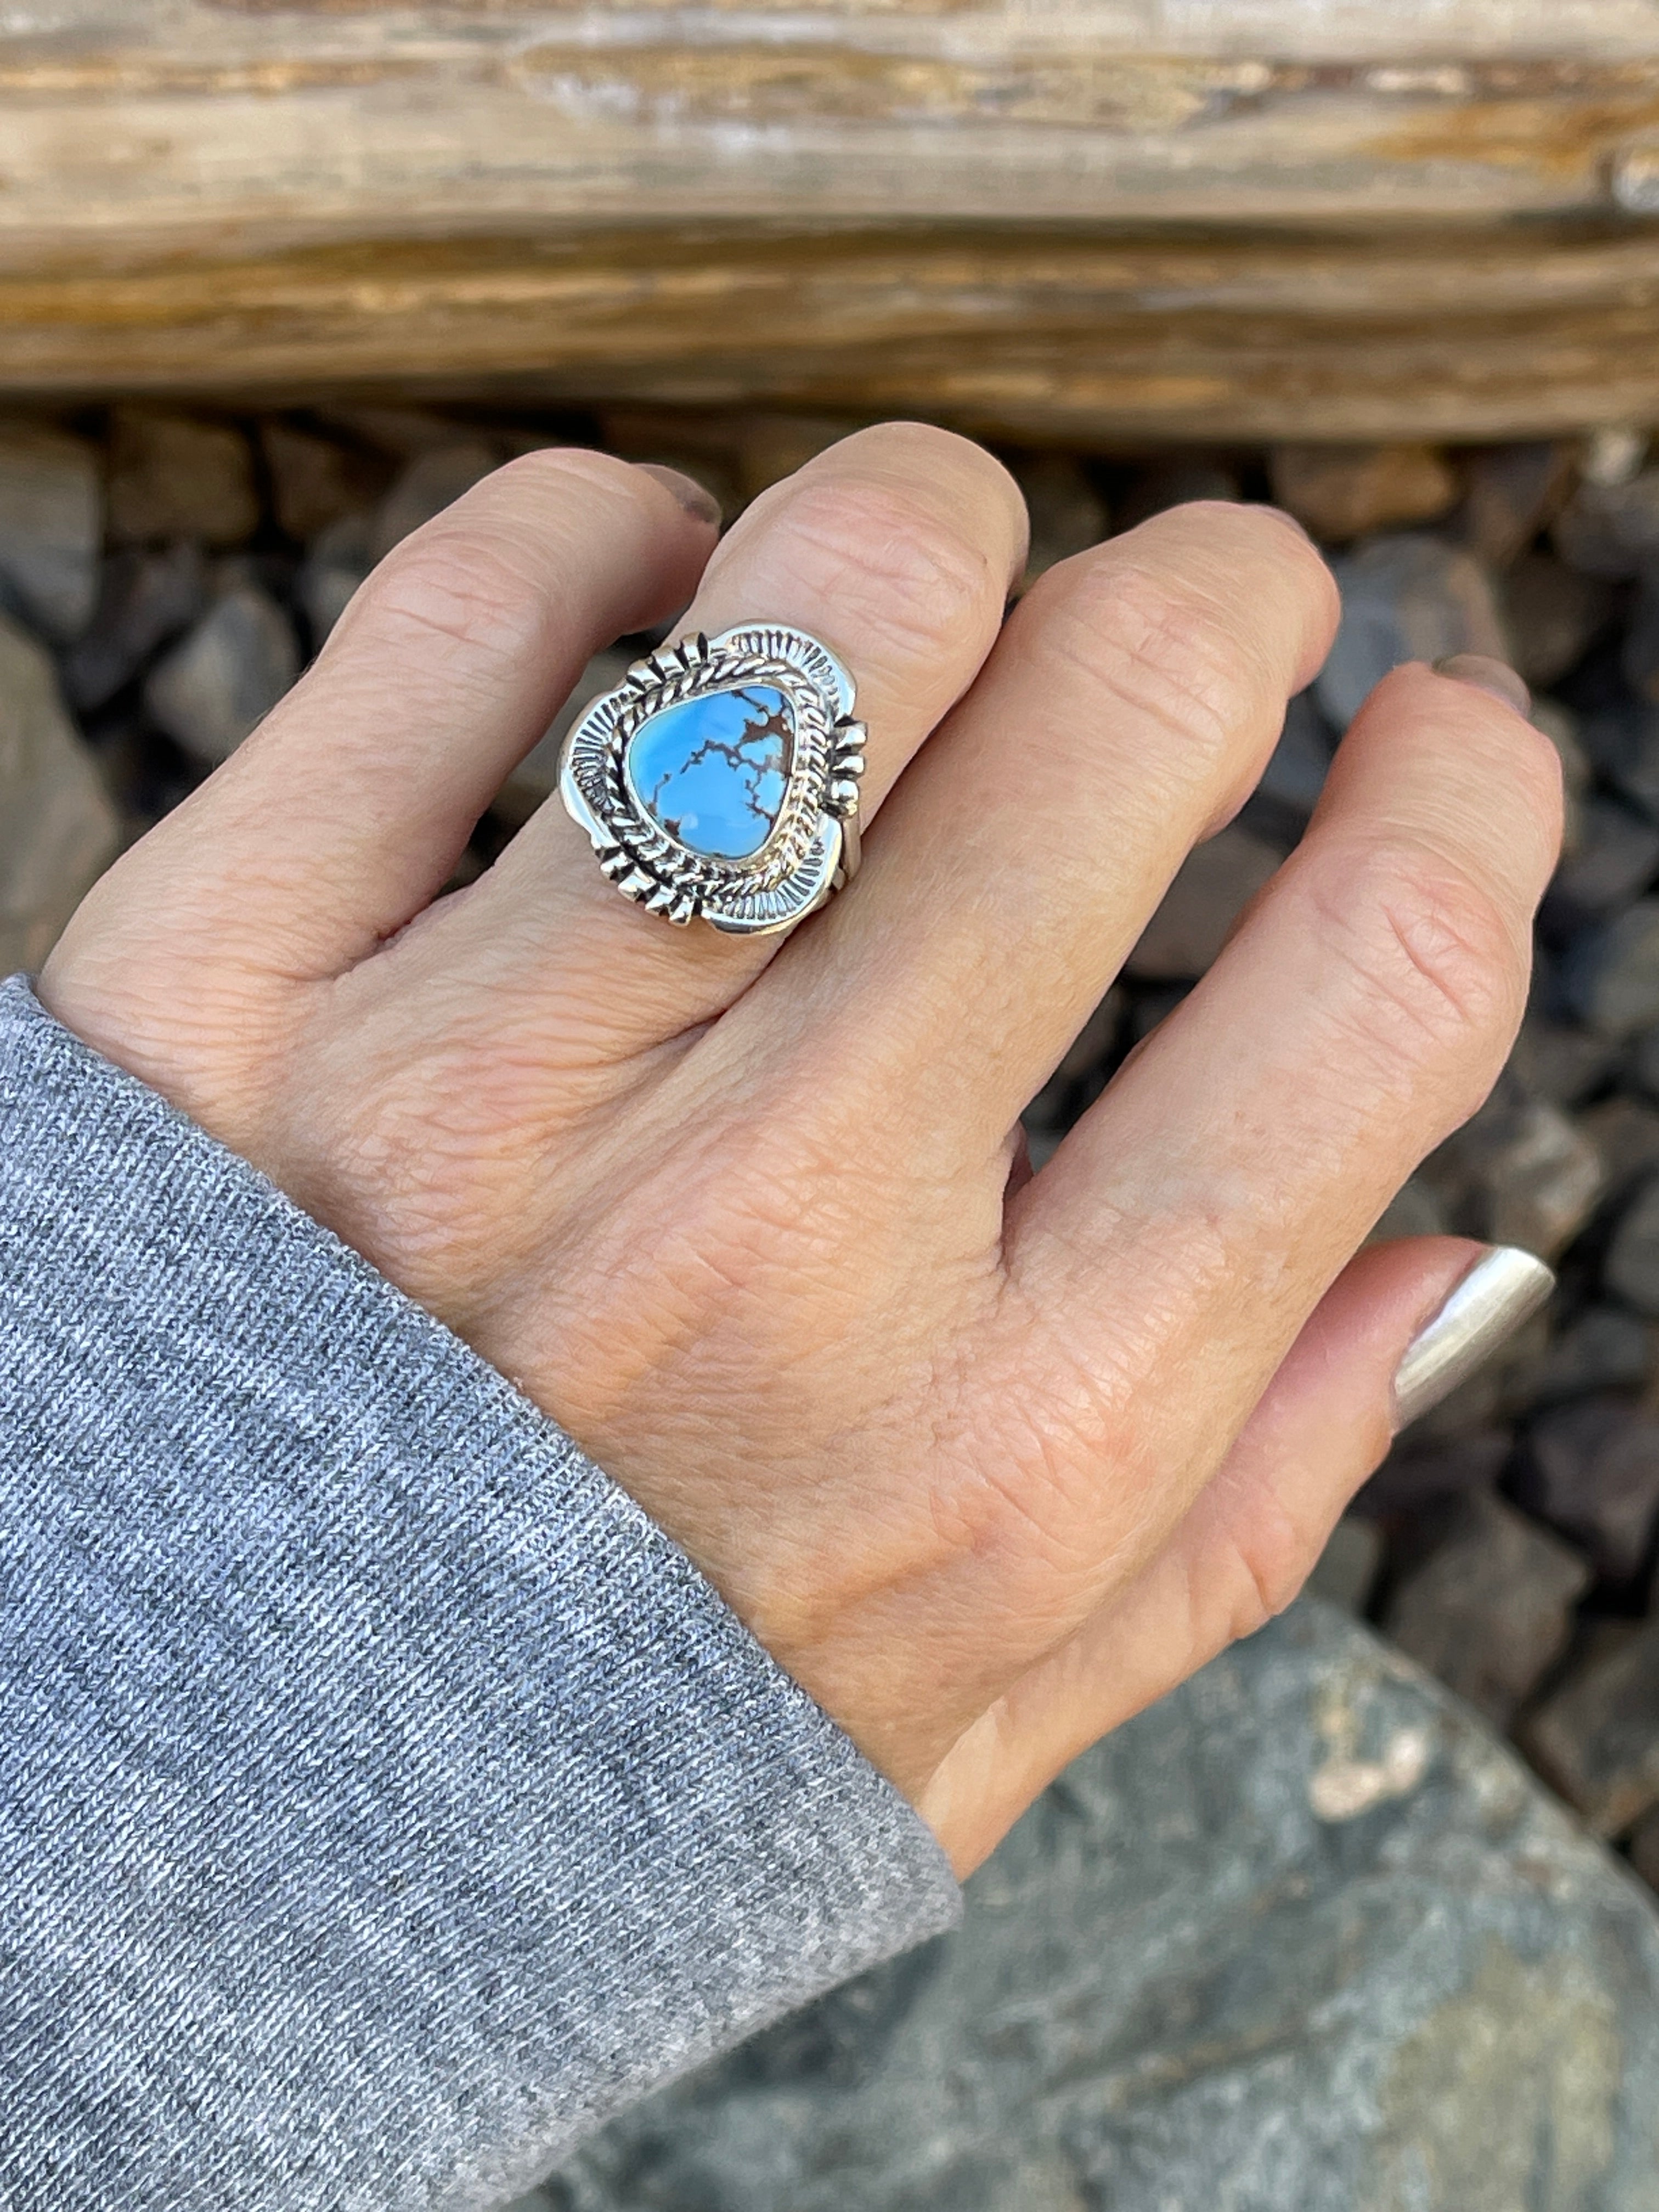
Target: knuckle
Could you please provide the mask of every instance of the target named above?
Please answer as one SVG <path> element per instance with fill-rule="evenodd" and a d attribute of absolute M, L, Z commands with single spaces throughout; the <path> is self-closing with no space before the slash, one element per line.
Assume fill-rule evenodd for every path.
<path fill-rule="evenodd" d="M 1296 1600 L 1317 1561 L 1318 1547 L 1276 1500 L 1256 1508 L 1248 1535 L 1239 1538 L 1233 1548 L 1227 1641 L 1237 1641 L 1253 1635 Z"/>
<path fill-rule="evenodd" d="M 1253 652 L 1221 617 L 1212 601 L 1177 576 L 1103 553 L 1082 556 L 1042 578 L 1027 599 L 1040 605 L 1047 624 L 1048 648 L 1109 700 L 1175 733 L 1206 759 L 1222 754 L 1239 726 L 1261 709 L 1264 696 Z"/>
<path fill-rule="evenodd" d="M 963 531 L 945 522 L 926 498 L 892 482 L 825 479 L 802 478 L 792 496 L 786 533 L 780 533 L 777 553 L 814 601 L 836 609 L 843 619 L 905 655 L 967 641 L 988 631 L 1002 612 L 1006 581 L 985 547 Z"/>
<path fill-rule="evenodd" d="M 1226 588 L 1237 589 L 1240 575 L 1261 576 L 1273 572 L 1295 578 L 1298 589 L 1310 592 L 1334 615 L 1340 608 L 1340 591 L 1328 563 L 1303 527 L 1280 508 L 1254 502 L 1209 500 L 1185 503 L 1153 517 L 1140 527 L 1151 540 L 1165 536 L 1179 541 L 1182 562 L 1199 562 L 1206 574 L 1219 576 Z"/>
<path fill-rule="evenodd" d="M 420 532 L 393 550 L 381 564 L 351 613 L 351 635 L 371 634 L 377 643 L 388 646 L 452 648 L 468 657 L 515 661 L 537 642 L 548 615 L 546 595 L 522 549 L 497 530 L 459 522 Z"/>
<path fill-rule="evenodd" d="M 1324 942 L 1340 957 L 1358 988 L 1358 1018 L 1367 1032 L 1415 1067 L 1431 1060 L 1468 1067 L 1472 1104 L 1479 1101 L 1506 1048 L 1525 993 L 1526 955 L 1519 933 L 1498 897 L 1461 864 L 1420 843 L 1395 840 L 1344 849 L 1316 878 L 1314 893 Z"/>

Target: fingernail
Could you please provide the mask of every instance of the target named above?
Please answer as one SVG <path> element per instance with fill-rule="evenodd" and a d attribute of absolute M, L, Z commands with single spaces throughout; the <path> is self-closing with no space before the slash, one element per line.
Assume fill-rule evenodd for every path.
<path fill-rule="evenodd" d="M 665 465 L 649 462 L 634 464 L 641 471 L 663 484 L 685 511 L 699 520 L 718 527 L 723 517 L 719 501 L 705 487 L 684 473 Z"/>
<path fill-rule="evenodd" d="M 1434 673 L 1480 689 L 1525 716 L 1530 713 L 1532 702 L 1528 686 L 1515 670 L 1498 659 L 1480 654 L 1459 653 L 1441 659 L 1434 664 Z"/>
<path fill-rule="evenodd" d="M 1443 1304 L 1410 1343 L 1393 1380 L 1394 1425 L 1395 1434 L 1438 1404 L 1479 1368 L 1549 1297 L 1556 1282 L 1553 1272 L 1533 1255 L 1517 1248 L 1498 1247 L 1489 1249 L 1459 1281 Z"/>

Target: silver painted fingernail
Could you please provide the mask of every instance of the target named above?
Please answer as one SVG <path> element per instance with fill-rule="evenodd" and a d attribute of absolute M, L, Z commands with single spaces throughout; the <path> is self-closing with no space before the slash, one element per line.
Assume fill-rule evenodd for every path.
<path fill-rule="evenodd" d="M 1458 653 L 1434 662 L 1434 673 L 1486 691 L 1524 716 L 1531 712 L 1530 690 L 1518 672 L 1504 661 L 1490 656 L 1474 653 Z"/>
<path fill-rule="evenodd" d="M 1486 1361 L 1500 1345 L 1546 1302 L 1554 1287 L 1554 1274 L 1540 1259 L 1519 1248 L 1493 1247 L 1461 1279 L 1437 1312 L 1412 1340 L 1395 1374 L 1393 1389 L 1395 1433 L 1435 1407 Z"/>

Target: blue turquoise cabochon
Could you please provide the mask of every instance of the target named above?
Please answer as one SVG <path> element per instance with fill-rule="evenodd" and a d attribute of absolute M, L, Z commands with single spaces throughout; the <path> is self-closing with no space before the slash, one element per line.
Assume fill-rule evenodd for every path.
<path fill-rule="evenodd" d="M 794 711 L 787 694 L 773 685 L 757 684 L 704 693 L 659 710 L 643 720 L 629 742 L 623 765 L 639 805 L 684 848 L 707 857 L 733 860 L 749 858 L 764 843 L 778 817 L 787 790 L 794 736 Z"/>

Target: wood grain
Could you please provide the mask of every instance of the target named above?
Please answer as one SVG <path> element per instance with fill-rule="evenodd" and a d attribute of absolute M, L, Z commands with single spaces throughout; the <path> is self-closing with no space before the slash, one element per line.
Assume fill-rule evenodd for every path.
<path fill-rule="evenodd" d="M 1031 436 L 1496 434 L 1659 414 L 1659 9 L 1650 0 L 1265 0 L 1175 7 L 1166 0 L 765 0 L 608 6 L 535 1 L 34 0 L 0 13 L 0 389 L 50 396 L 136 388 L 277 393 L 303 387 L 498 384 L 699 404 L 736 398 L 874 412 L 908 407 Z"/>
<path fill-rule="evenodd" d="M 0 277 L 0 389 L 66 397 L 134 388 L 277 399 L 308 389 L 498 391 L 565 399 L 630 398 L 694 406 L 746 401 L 872 415 L 917 410 L 987 431 L 1108 443 L 1152 437 L 1495 437 L 1659 417 L 1659 228 L 1509 237 L 1475 230 L 1427 239 L 1082 238 L 1064 233 L 908 230 L 834 234 L 601 232 L 555 240 L 489 240 L 320 248 L 255 258 L 173 258 L 116 276 L 100 268 Z"/>
<path fill-rule="evenodd" d="M 0 15 L 0 252 L 15 264 L 97 241 L 114 254 L 148 245 L 281 246 L 437 231 L 532 229 L 570 222 L 988 220 L 1159 222 L 1458 220 L 1596 213 L 1613 204 L 1621 147 L 1659 126 L 1659 17 L 1645 0 L 1256 1 L 1176 10 L 1144 0 L 986 0 L 980 6 L 602 7 L 532 3 L 386 7 L 351 0 L 280 9 L 216 0 L 35 0 Z"/>

